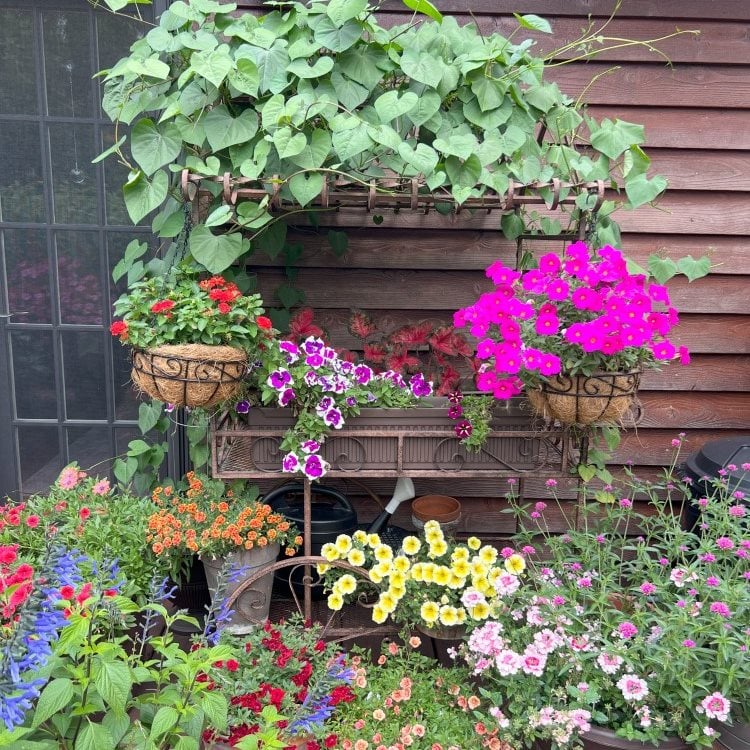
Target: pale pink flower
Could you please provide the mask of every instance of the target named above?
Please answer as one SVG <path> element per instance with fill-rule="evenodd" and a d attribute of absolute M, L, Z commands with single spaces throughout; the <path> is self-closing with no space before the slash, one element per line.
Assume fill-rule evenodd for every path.
<path fill-rule="evenodd" d="M 646 681 L 631 673 L 625 673 L 616 684 L 619 689 L 620 689 L 625 700 L 641 700 L 647 696 L 649 691 Z"/>
<path fill-rule="evenodd" d="M 105 478 L 100 480 L 96 482 L 92 488 L 92 492 L 93 494 L 102 496 L 108 494 L 111 488 L 109 480 Z"/>
<path fill-rule="evenodd" d="M 613 674 L 617 672 L 624 661 L 622 657 L 604 652 L 602 652 L 597 658 L 597 662 L 602 671 L 608 674 Z"/>
<path fill-rule="evenodd" d="M 704 712 L 708 718 L 715 719 L 723 722 L 728 720 L 731 707 L 731 702 L 719 692 L 714 692 L 703 699 L 697 709 L 700 712 Z"/>

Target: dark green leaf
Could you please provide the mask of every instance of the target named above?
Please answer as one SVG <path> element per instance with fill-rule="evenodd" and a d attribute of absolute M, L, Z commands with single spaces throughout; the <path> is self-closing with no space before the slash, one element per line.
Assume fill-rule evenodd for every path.
<path fill-rule="evenodd" d="M 261 93 L 269 92 L 276 94 L 283 90 L 288 84 L 288 76 L 286 68 L 290 61 L 285 45 L 281 40 L 277 40 L 269 49 L 248 45 L 244 45 L 241 49 L 245 56 L 252 58 L 258 70 L 259 89 Z"/>
<path fill-rule="evenodd" d="M 124 135 L 119 138 L 117 142 L 108 148 L 93 159 L 92 159 L 91 163 L 94 164 L 98 163 L 113 153 L 119 150 L 120 148 L 127 139 L 127 135 Z"/>
<path fill-rule="evenodd" d="M 327 238 L 332 250 L 337 257 L 342 257 L 347 252 L 348 246 L 348 236 L 345 232 L 332 230 L 329 230 L 327 234 Z"/>
<path fill-rule="evenodd" d="M 454 156 L 449 156 L 446 160 L 445 165 L 446 171 L 451 182 L 454 186 L 474 188 L 478 181 L 482 171 L 482 165 L 476 155 L 472 155 L 464 161 Z"/>
<path fill-rule="evenodd" d="M 423 143 L 417 144 L 414 150 L 407 142 L 403 142 L 399 145 L 398 152 L 402 159 L 416 170 L 424 175 L 432 173 L 440 158 L 433 148 Z"/>
<path fill-rule="evenodd" d="M 404 92 L 400 97 L 398 91 L 392 90 L 381 95 L 375 100 L 374 105 L 376 111 L 382 123 L 389 123 L 393 120 L 407 113 L 417 105 L 419 98 L 414 92 Z"/>
<path fill-rule="evenodd" d="M 507 85 L 499 81 L 482 76 L 471 82 L 471 90 L 475 95 L 481 111 L 485 112 L 499 108 L 505 101 Z"/>
<path fill-rule="evenodd" d="M 215 209 L 205 220 L 205 226 L 210 227 L 222 226 L 231 220 L 232 210 L 230 206 L 222 205 Z"/>
<path fill-rule="evenodd" d="M 115 750 L 115 745 L 111 736 L 105 727 L 98 723 L 92 723 L 87 717 L 75 743 L 75 750 Z"/>
<path fill-rule="evenodd" d="M 417 103 L 408 111 L 407 116 L 415 126 L 421 126 L 433 117 L 440 108 L 442 100 L 439 94 L 435 91 L 427 90 L 420 95 Z"/>
<path fill-rule="evenodd" d="M 288 309 L 304 301 L 304 293 L 299 289 L 289 285 L 281 285 L 276 290 L 276 294 L 283 306 Z"/>
<path fill-rule="evenodd" d="M 226 728 L 228 707 L 226 698 L 218 692 L 213 692 L 205 691 L 200 698 L 200 707 L 203 711 L 211 726 L 215 728 L 220 732 Z"/>
<path fill-rule="evenodd" d="M 427 53 L 410 47 L 405 50 L 401 57 L 401 65 L 402 69 L 411 79 L 427 85 L 433 88 L 437 87 L 441 81 L 443 69 L 443 61 Z"/>
<path fill-rule="evenodd" d="M 144 435 L 155 427 L 162 413 L 163 407 L 163 403 L 157 400 L 153 400 L 150 402 L 143 402 L 139 404 L 138 422 L 138 426 L 140 430 Z"/>
<path fill-rule="evenodd" d="M 278 220 L 271 223 L 259 234 L 255 238 L 256 247 L 273 259 L 277 257 L 283 249 L 285 243 L 287 231 L 287 223 L 282 220 Z"/>
<path fill-rule="evenodd" d="M 210 448 L 206 442 L 201 443 L 191 444 L 189 447 L 189 456 L 194 469 L 198 469 L 207 464 L 210 456 Z"/>
<path fill-rule="evenodd" d="M 179 714 L 177 710 L 171 706 L 164 705 L 160 707 L 155 716 L 151 725 L 151 738 L 155 739 L 165 734 L 175 727 L 179 720 Z"/>
<path fill-rule="evenodd" d="M 525 229 L 524 222 L 518 214 L 514 212 L 503 214 L 501 221 L 501 228 L 506 238 L 510 240 L 514 240 L 522 234 Z"/>
<path fill-rule="evenodd" d="M 305 134 L 301 132 L 293 132 L 290 127 L 282 127 L 275 131 L 273 135 L 273 142 L 281 159 L 289 158 L 297 155 L 302 152 L 307 144 L 307 140 Z"/>
<path fill-rule="evenodd" d="M 141 439 L 137 439 L 129 442 L 128 447 L 127 455 L 132 457 L 136 457 L 150 451 L 152 447 L 147 443 Z"/>
<path fill-rule="evenodd" d="M 303 148 L 301 152 L 289 158 L 293 163 L 305 169 L 317 169 L 323 165 L 331 149 L 331 137 L 327 131 L 319 128 L 313 131 L 309 139 L 309 143 Z"/>
<path fill-rule="evenodd" d="M 116 459 L 113 466 L 113 472 L 116 478 L 122 485 L 127 486 L 132 480 L 138 468 L 138 462 L 136 458 L 128 457 L 127 460 Z"/>
<path fill-rule="evenodd" d="M 334 59 L 328 56 L 324 56 L 317 59 L 314 65 L 310 65 L 303 59 L 294 60 L 287 67 L 287 72 L 291 73 L 301 78 L 307 79 L 318 78 L 324 76 L 332 70 L 334 66 Z"/>
<path fill-rule="evenodd" d="M 369 95 L 369 90 L 365 87 L 336 71 L 331 74 L 331 81 L 338 99 L 345 108 L 351 111 L 355 110 L 360 104 L 366 100 Z"/>

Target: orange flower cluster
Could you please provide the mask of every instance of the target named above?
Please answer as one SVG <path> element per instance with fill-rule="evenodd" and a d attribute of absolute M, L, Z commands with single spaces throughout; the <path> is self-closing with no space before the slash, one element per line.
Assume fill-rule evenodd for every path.
<path fill-rule="evenodd" d="M 221 556 L 240 548 L 248 550 L 275 544 L 285 547 L 285 554 L 292 556 L 303 539 L 288 520 L 269 506 L 252 498 L 237 497 L 221 483 L 190 472 L 186 476 L 188 487 L 183 496 L 168 486 L 158 487 L 152 492 L 152 499 L 158 509 L 149 518 L 147 540 L 156 555 L 168 554 L 172 551 L 187 551 L 191 553 Z"/>

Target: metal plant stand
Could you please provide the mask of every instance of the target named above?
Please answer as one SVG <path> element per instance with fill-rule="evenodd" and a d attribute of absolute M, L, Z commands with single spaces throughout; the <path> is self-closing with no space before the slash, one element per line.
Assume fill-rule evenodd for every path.
<path fill-rule="evenodd" d="M 523 497 L 525 477 L 566 478 L 580 448 L 569 430 L 548 425 L 535 426 L 517 403 L 497 416 L 484 448 L 478 454 L 467 452 L 457 438 L 444 411 L 437 409 L 365 409 L 325 442 L 322 453 L 331 466 L 325 478 L 381 478 L 407 476 L 413 478 L 518 479 L 518 491 Z M 260 480 L 283 478 L 279 445 L 291 419 L 286 409 L 251 409 L 248 421 L 241 421 L 225 412 L 211 423 L 213 476 L 225 480 L 241 479 Z M 244 583 L 235 596 L 250 587 L 263 573 L 304 566 L 302 611 L 306 619 L 311 619 L 313 611 L 311 565 L 329 562 L 312 554 L 311 539 L 312 528 L 311 483 L 305 479 L 303 498 L 303 556 L 274 563 Z M 339 562 L 332 565 L 345 568 L 366 579 L 367 571 Z M 366 629 L 358 628 L 355 635 L 365 634 Z"/>

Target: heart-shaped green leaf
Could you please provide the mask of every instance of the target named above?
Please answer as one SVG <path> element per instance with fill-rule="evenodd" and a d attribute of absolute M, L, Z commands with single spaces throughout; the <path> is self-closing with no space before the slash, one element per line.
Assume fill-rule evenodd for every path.
<path fill-rule="evenodd" d="M 632 178 L 626 179 L 625 190 L 632 207 L 636 208 L 641 205 L 648 203 L 656 199 L 667 187 L 667 180 L 663 176 L 658 175 L 649 180 L 645 174 L 640 174 Z"/>
<path fill-rule="evenodd" d="M 169 181 L 167 173 L 163 170 L 157 171 L 150 180 L 139 170 L 128 182 L 123 188 L 124 199 L 128 213 L 133 223 L 137 224 L 149 213 L 160 206 L 167 196 Z"/>
<path fill-rule="evenodd" d="M 615 159 L 632 146 L 643 143 L 645 138 L 643 126 L 620 120 L 611 121 L 605 117 L 596 129 L 592 129 L 590 138 L 592 146 L 611 159 Z"/>
<path fill-rule="evenodd" d="M 327 16 L 322 16 L 318 22 L 316 22 L 314 29 L 314 37 L 317 42 L 328 49 L 334 52 L 342 52 L 350 48 L 361 36 L 363 28 L 361 23 L 352 19 L 342 25 L 338 25 Z"/>
<path fill-rule="evenodd" d="M 220 226 L 227 223 L 230 219 L 232 215 L 232 210 L 230 206 L 222 205 L 215 209 L 205 220 L 205 226 L 210 227 Z"/>
<path fill-rule="evenodd" d="M 240 174 L 250 179 L 257 179 L 263 171 L 266 165 L 268 156 L 271 149 L 271 144 L 266 140 L 259 141 L 254 150 L 253 158 L 243 161 L 240 165 Z"/>
<path fill-rule="evenodd" d="M 690 255 L 678 259 L 677 264 L 679 271 L 687 277 L 689 282 L 705 276 L 710 272 L 711 264 L 709 257 L 703 256 L 699 259 L 695 259 Z"/>
<path fill-rule="evenodd" d="M 486 77 L 483 74 L 471 83 L 471 89 L 475 96 L 480 108 L 484 112 L 496 109 L 502 105 L 506 97 L 507 83 Z"/>
<path fill-rule="evenodd" d="M 331 74 L 331 82 L 333 86 L 337 97 L 340 102 L 347 110 L 352 111 L 356 109 L 360 104 L 366 100 L 369 95 L 369 90 L 365 87 L 336 71 Z"/>
<path fill-rule="evenodd" d="M 313 173 L 308 175 L 304 173 L 293 175 L 289 182 L 289 187 L 292 194 L 297 201 L 301 206 L 307 206 L 314 198 L 320 194 L 323 188 L 324 180 L 323 176 L 319 173 Z"/>
<path fill-rule="evenodd" d="M 301 152 L 307 144 L 306 136 L 300 132 L 294 133 L 290 127 L 283 127 L 276 131 L 273 136 L 273 140 L 280 158 L 287 158 L 295 156 Z"/>
<path fill-rule="evenodd" d="M 464 161 L 455 156 L 449 156 L 445 162 L 446 171 L 451 182 L 454 186 L 458 186 L 472 188 L 477 184 L 482 171 L 482 165 L 476 155 L 472 155 Z"/>
<path fill-rule="evenodd" d="M 679 272 L 677 264 L 671 258 L 662 258 L 653 254 L 648 260 L 648 273 L 660 284 L 664 284 Z"/>
<path fill-rule="evenodd" d="M 433 143 L 434 148 L 446 155 L 452 155 L 464 160 L 469 158 L 477 149 L 478 143 L 474 135 L 469 133 L 452 133 L 446 138 L 436 138 Z"/>
<path fill-rule="evenodd" d="M 363 123 L 360 122 L 357 126 L 336 132 L 332 136 L 333 147 L 339 159 L 343 161 L 347 161 L 372 147 L 373 143 L 368 133 L 367 128 L 363 127 Z"/>
<path fill-rule="evenodd" d="M 309 79 L 322 77 L 331 71 L 334 66 L 334 59 L 328 56 L 324 56 L 317 59 L 314 65 L 310 65 L 303 59 L 298 59 L 291 62 L 287 67 L 287 71 L 301 78 Z"/>
<path fill-rule="evenodd" d="M 150 175 L 162 166 L 175 160 L 180 153 L 182 146 L 182 139 L 180 131 L 173 123 L 157 126 L 151 119 L 145 118 L 138 121 L 131 131 L 131 150 L 133 157 L 146 174 Z"/>
<path fill-rule="evenodd" d="M 256 134 L 258 127 L 258 121 L 257 114 L 251 109 L 244 110 L 239 117 L 233 117 L 225 105 L 220 105 L 206 113 L 203 119 L 206 137 L 213 150 L 217 151 L 232 145 L 249 141 Z"/>
<path fill-rule="evenodd" d="M 298 155 L 291 157 L 292 162 L 305 169 L 316 169 L 322 166 L 331 150 L 331 137 L 327 131 L 322 129 L 315 129 L 312 134 L 309 142 Z"/>
<path fill-rule="evenodd" d="M 415 107 L 420 98 L 413 92 L 406 92 L 401 95 L 395 90 L 391 90 L 381 95 L 375 100 L 374 105 L 376 111 L 382 123 L 389 123 L 393 120 L 405 114 Z"/>
<path fill-rule="evenodd" d="M 190 68 L 196 73 L 209 81 L 218 88 L 232 69 L 235 67 L 227 45 L 221 45 L 212 50 L 206 50 L 193 53 L 190 59 Z"/>
<path fill-rule="evenodd" d="M 403 141 L 400 135 L 393 128 L 386 124 L 376 126 L 368 126 L 366 130 L 370 138 L 377 143 L 397 151 Z"/>
<path fill-rule="evenodd" d="M 430 90 L 425 90 L 419 97 L 417 102 L 413 108 L 408 111 L 407 116 L 410 121 L 416 126 L 420 126 L 425 123 L 437 113 L 440 108 L 442 100 L 440 96 L 437 92 Z"/>
<path fill-rule="evenodd" d="M 219 235 L 214 235 L 209 228 L 202 224 L 196 226 L 191 232 L 189 242 L 190 251 L 195 260 L 203 265 L 207 271 L 213 274 L 221 273 L 231 266 L 233 262 L 250 248 L 250 243 L 238 233 Z"/>
<path fill-rule="evenodd" d="M 325 11 L 327 15 L 337 26 L 341 26 L 351 19 L 355 18 L 367 8 L 367 0 L 330 0 Z"/>
<path fill-rule="evenodd" d="M 407 142 L 402 142 L 398 148 L 398 153 L 405 162 L 421 173 L 426 175 L 432 173 L 439 160 L 439 157 L 435 150 L 426 144 L 420 142 L 414 150 Z"/>
<path fill-rule="evenodd" d="M 230 71 L 228 78 L 230 84 L 239 91 L 252 97 L 256 97 L 258 92 L 259 82 L 259 74 L 257 66 L 253 60 L 243 58 L 236 61 L 236 68 Z"/>
<path fill-rule="evenodd" d="M 401 57 L 401 66 L 403 71 L 411 79 L 434 88 L 438 86 L 441 80 L 444 64 L 442 59 L 433 56 L 428 53 L 409 47 L 403 53 Z"/>

